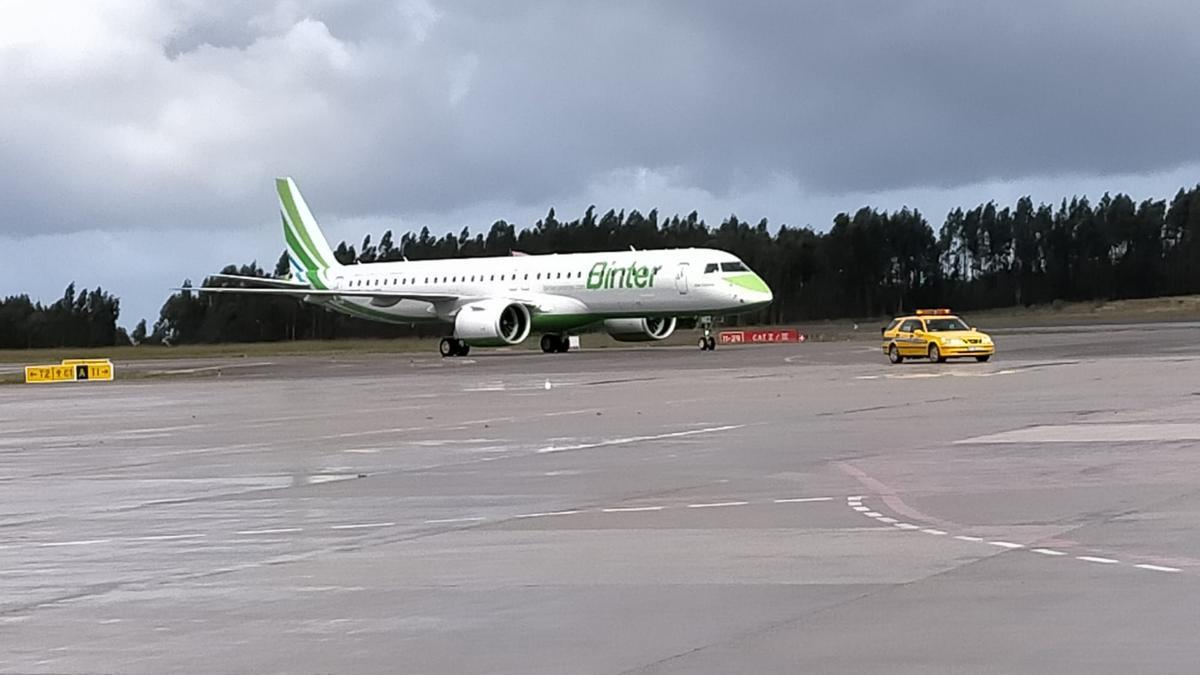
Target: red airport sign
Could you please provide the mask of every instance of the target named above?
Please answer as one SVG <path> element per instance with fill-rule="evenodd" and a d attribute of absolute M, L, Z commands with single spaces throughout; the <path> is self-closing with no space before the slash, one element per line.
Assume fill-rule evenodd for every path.
<path fill-rule="evenodd" d="M 805 337 L 795 329 L 756 329 L 752 330 L 736 330 L 720 331 L 717 342 L 722 345 L 746 344 L 793 343 L 805 341 Z"/>

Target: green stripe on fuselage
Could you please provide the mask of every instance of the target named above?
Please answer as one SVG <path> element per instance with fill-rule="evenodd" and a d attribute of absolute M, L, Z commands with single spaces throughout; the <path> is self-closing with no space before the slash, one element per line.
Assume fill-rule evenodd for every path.
<path fill-rule="evenodd" d="M 531 317 L 531 330 L 539 332 L 561 332 L 575 330 L 601 321 L 604 317 L 593 314 L 536 314 Z"/>

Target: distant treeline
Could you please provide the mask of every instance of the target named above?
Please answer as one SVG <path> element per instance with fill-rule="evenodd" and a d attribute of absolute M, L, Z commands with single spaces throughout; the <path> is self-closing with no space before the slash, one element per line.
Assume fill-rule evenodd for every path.
<path fill-rule="evenodd" d="M 694 213 L 662 219 L 656 211 L 596 213 L 594 207 L 570 222 L 559 221 L 553 209 L 531 228 L 519 230 L 509 222 L 496 221 L 486 234 L 459 233 L 435 237 L 426 229 L 395 238 L 389 230 L 376 242 L 368 235 L 358 248 L 341 242 L 334 254 L 344 264 L 511 254 L 687 247 L 714 247 L 736 253 L 764 278 L 777 295 L 772 306 L 744 322 L 795 323 L 813 320 L 887 315 L 921 306 L 949 306 L 961 311 L 1052 302 L 1117 299 L 1200 293 L 1200 185 L 1180 192 L 1168 203 L 1159 199 L 1137 202 L 1125 195 L 1104 195 L 1098 202 L 1076 197 L 1053 206 L 1023 198 L 1010 207 L 989 202 L 969 210 L 954 209 L 936 232 L 920 212 L 906 209 L 893 212 L 864 208 L 852 214 L 839 214 L 828 233 L 784 225 L 773 231 L 765 219 L 753 225 L 732 216 L 712 228 Z M 287 299 L 258 296 L 205 296 L 184 292 L 169 297 L 148 340 L 179 343 L 349 337 L 388 337 L 422 331 L 436 335 L 438 327 L 410 328 L 366 322 Z M 106 330 L 81 331 L 72 321 L 24 320 L 23 315 L 61 316 L 80 302 L 69 288 L 68 297 L 47 309 L 31 305 L 26 298 L 11 298 L 0 306 L 0 327 L 5 345 L 43 345 L 48 341 L 122 339 L 115 327 L 116 301 Z M 225 267 L 224 273 L 265 275 L 253 264 Z M 34 307 L 14 320 L 7 319 L 10 304 Z M 272 273 L 277 277 L 287 274 L 287 256 L 281 256 Z"/>
<path fill-rule="evenodd" d="M 70 284 L 60 299 L 47 306 L 31 301 L 27 295 L 13 296 L 0 300 L 0 348 L 77 347 L 129 344 L 131 339 L 124 329 L 117 326 L 116 322 L 119 315 L 119 299 L 98 288 L 77 293 L 74 284 Z M 139 324 L 139 337 L 145 339 L 145 321 Z"/>

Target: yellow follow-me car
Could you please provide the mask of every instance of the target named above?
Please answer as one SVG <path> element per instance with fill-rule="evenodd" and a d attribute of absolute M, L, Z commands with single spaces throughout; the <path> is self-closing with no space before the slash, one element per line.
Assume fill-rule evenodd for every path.
<path fill-rule="evenodd" d="M 995 346 L 990 336 L 975 329 L 946 309 L 918 310 L 914 315 L 898 317 L 882 330 L 883 340 L 882 349 L 892 363 L 900 363 L 906 358 L 926 358 L 933 362 L 943 362 L 949 358 L 972 357 L 981 362 L 987 361 L 994 354 Z"/>

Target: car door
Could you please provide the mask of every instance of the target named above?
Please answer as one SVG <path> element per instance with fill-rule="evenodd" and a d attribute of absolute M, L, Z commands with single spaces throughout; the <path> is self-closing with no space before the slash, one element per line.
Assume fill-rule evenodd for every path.
<path fill-rule="evenodd" d="M 915 333 L 919 326 L 919 321 L 912 319 L 908 319 L 901 324 L 896 340 L 901 355 L 908 356 L 919 355 L 921 348 Z"/>

